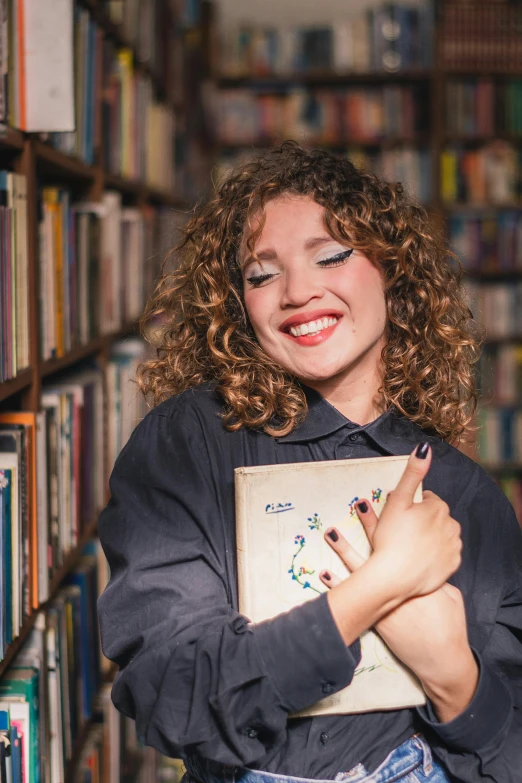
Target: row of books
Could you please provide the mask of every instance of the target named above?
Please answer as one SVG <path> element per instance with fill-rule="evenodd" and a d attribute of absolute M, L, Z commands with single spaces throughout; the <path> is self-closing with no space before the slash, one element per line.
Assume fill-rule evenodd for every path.
<path fill-rule="evenodd" d="M 85 555 L 77 567 L 67 577 L 61 589 L 47 607 L 45 613 L 40 612 L 29 638 L 16 657 L 15 662 L 0 679 L 0 712 L 7 737 L 14 728 L 19 741 L 18 753 L 4 756 L 3 760 L 11 773 L 8 779 L 32 783 L 63 781 L 65 768 L 73 753 L 74 746 L 82 728 L 92 717 L 95 697 L 102 681 L 101 657 L 96 610 L 96 601 L 99 591 L 97 561 L 98 546 L 94 542 L 86 546 Z"/>
<path fill-rule="evenodd" d="M 98 700 L 97 719 L 90 728 L 71 783 L 157 783 L 162 780 L 159 769 L 160 755 L 151 747 L 142 747 L 137 738 L 134 721 L 117 712 L 110 699 L 111 684 L 104 684 L 101 689 Z"/>
<path fill-rule="evenodd" d="M 441 3 L 440 55 L 442 67 L 449 69 L 477 71 L 489 71 L 519 73 L 522 69 L 522 37 L 519 5 L 508 0 L 468 0 L 464 2 L 454 2 Z"/>
<path fill-rule="evenodd" d="M 215 119 L 217 139 L 222 144 L 252 143 L 264 139 L 269 141 L 279 137 L 309 137 L 317 143 L 338 144 L 361 141 L 378 143 L 387 139 L 413 140 L 427 129 L 426 102 L 418 86 L 386 85 L 382 87 L 356 88 L 337 90 L 310 90 L 293 88 L 285 94 L 274 94 L 248 89 L 221 89 L 214 96 L 210 107 Z"/>
<path fill-rule="evenodd" d="M 400 182 L 410 195 L 423 204 L 429 203 L 431 196 L 431 153 L 427 150 L 405 145 L 388 149 L 370 150 L 358 147 L 347 147 L 343 150 L 335 150 L 340 154 L 345 154 L 355 164 L 361 166 L 391 182 Z M 223 151 L 216 165 L 215 172 L 218 179 L 223 177 L 250 155 L 251 150 L 229 152 Z"/>
<path fill-rule="evenodd" d="M 119 754 L 119 726 L 120 718 L 101 686 L 103 678 L 110 673 L 110 664 L 101 653 L 96 608 L 97 597 L 105 585 L 107 576 L 104 556 L 99 541 L 92 540 L 85 545 L 80 563 L 64 578 L 63 584 L 44 610 L 38 613 L 32 631 L 10 667 L 0 680 L 0 722 L 3 737 L 11 741 L 0 743 L 1 765 L 7 771 L 7 781 L 29 783 L 59 783 L 64 780 L 67 767 L 73 756 L 83 729 L 102 711 L 107 715 L 111 739 L 117 740 L 111 755 Z M 120 779 L 112 774 L 110 781 L 115 783 Z"/>
<path fill-rule="evenodd" d="M 476 78 L 478 79 L 450 80 L 446 86 L 446 127 L 449 134 L 468 136 L 492 136 L 497 133 L 517 135 L 522 133 L 522 81 L 518 79 L 510 79 L 505 82 L 496 82 L 490 78 Z"/>
<path fill-rule="evenodd" d="M 503 405 L 517 405 L 522 399 L 522 344 L 513 343 L 501 345 L 485 344 L 478 365 L 478 383 L 481 399 L 485 403 L 497 403 Z"/>
<path fill-rule="evenodd" d="M 522 282 L 480 282 L 468 278 L 464 283 L 465 293 L 471 310 L 476 321 L 486 329 L 487 339 L 493 340 L 506 339 L 522 340 Z"/>
<path fill-rule="evenodd" d="M 162 258 L 159 253 L 165 249 L 165 239 L 171 238 L 173 221 L 170 209 L 147 206 L 140 208 L 122 207 L 121 195 L 115 191 L 106 191 L 100 201 L 74 203 L 68 190 L 48 187 L 42 189 L 40 200 L 39 246 L 41 353 L 43 359 L 62 356 L 77 345 L 84 344 L 98 335 L 116 331 L 139 317 L 158 272 Z"/>
<path fill-rule="evenodd" d="M 444 202 L 451 203 L 460 202 L 478 204 L 512 204 L 520 198 L 521 190 L 522 152 L 506 141 L 496 140 L 477 149 L 471 150 L 456 146 L 448 146 L 441 154 L 441 195 Z"/>
<path fill-rule="evenodd" d="M 522 479 L 513 472 L 510 475 L 509 470 L 507 474 L 503 472 L 494 476 L 494 479 L 513 506 L 519 523 L 522 524 Z"/>
<path fill-rule="evenodd" d="M 102 111 L 103 164 L 107 170 L 130 179 L 141 181 L 150 186 L 169 192 L 173 191 L 175 186 L 175 143 L 176 123 L 173 109 L 155 100 L 151 79 L 134 67 L 132 50 L 128 49 L 117 49 L 110 39 L 106 39 L 103 51 L 103 86 Z"/>
<path fill-rule="evenodd" d="M 477 442 L 480 460 L 487 466 L 499 467 L 504 463 L 522 465 L 522 410 L 512 407 L 485 406 L 480 408 L 477 414 L 478 437 Z"/>
<path fill-rule="evenodd" d="M 29 365 L 29 332 L 28 287 L 29 281 L 27 243 L 28 228 L 27 217 L 27 185 L 25 176 L 5 171 L 0 171 L 0 382 L 11 378 Z"/>
<path fill-rule="evenodd" d="M 488 274 L 518 271 L 522 271 L 522 210 L 502 210 L 471 212 L 460 211 L 452 213 L 447 220 L 448 236 L 451 248 L 467 271 Z"/>
<path fill-rule="evenodd" d="M 356 12 L 348 10 L 333 23 L 311 26 L 285 26 L 245 24 L 224 30 L 221 43 L 221 74 L 230 77 L 287 75 L 320 71 L 347 72 L 388 71 L 392 72 L 404 69 L 429 68 L 432 63 L 433 11 L 431 2 L 415 5 L 386 3 L 366 11 Z"/>
<path fill-rule="evenodd" d="M 40 412 L 0 413 L 0 659 L 31 612 L 48 599 L 52 583 L 67 554 L 75 548 L 103 505 L 106 496 L 105 449 L 109 452 L 111 466 L 137 423 L 146 414 L 146 406 L 134 383 L 129 380 L 135 377 L 137 367 L 147 355 L 142 340 L 137 338 L 115 343 L 104 373 L 94 362 L 43 386 Z"/>

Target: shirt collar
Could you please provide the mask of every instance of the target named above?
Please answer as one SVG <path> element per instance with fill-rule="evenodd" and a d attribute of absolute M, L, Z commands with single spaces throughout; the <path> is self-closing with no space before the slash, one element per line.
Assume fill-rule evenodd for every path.
<path fill-rule="evenodd" d="M 363 431 L 385 450 L 394 455 L 400 455 L 409 454 L 418 443 L 424 440 L 429 440 L 433 447 L 443 443 L 439 437 L 429 435 L 418 425 L 397 413 L 396 409 L 392 406 L 375 420 L 367 425 L 361 426 L 349 420 L 316 391 L 306 386 L 302 385 L 308 403 L 308 413 L 303 422 L 287 435 L 277 438 L 279 443 L 301 443 L 326 437 L 345 427 L 354 433 Z"/>

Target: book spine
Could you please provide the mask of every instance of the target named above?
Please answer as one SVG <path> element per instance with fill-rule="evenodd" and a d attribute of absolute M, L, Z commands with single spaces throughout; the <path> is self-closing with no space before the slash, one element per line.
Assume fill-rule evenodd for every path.
<path fill-rule="evenodd" d="M 237 565 L 238 583 L 238 591 L 239 611 L 251 619 L 252 602 L 249 588 L 248 557 L 249 552 L 248 529 L 248 477 L 239 470 L 235 474 L 235 492 L 236 526 Z"/>

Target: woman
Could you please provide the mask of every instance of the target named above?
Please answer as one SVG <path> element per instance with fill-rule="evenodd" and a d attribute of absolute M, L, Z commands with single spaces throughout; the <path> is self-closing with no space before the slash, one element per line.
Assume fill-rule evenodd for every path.
<path fill-rule="evenodd" d="M 269 783 L 285 777 L 315 780 L 519 782 L 522 763 L 521 667 L 522 661 L 522 547 L 520 530 L 509 502 L 480 468 L 451 445 L 465 430 L 475 400 L 471 368 L 478 352 L 470 314 L 463 302 L 441 238 L 432 232 L 423 210 L 407 199 L 398 185 L 389 185 L 324 151 L 306 151 L 292 141 L 248 161 L 219 185 L 208 203 L 198 206 L 188 225 L 178 270 L 164 275 L 144 317 L 161 312 L 168 322 L 158 357 L 141 368 L 141 387 L 157 404 L 136 429 L 111 476 L 111 501 L 100 517 L 100 537 L 111 567 L 111 581 L 98 602 L 104 653 L 121 667 L 112 692 L 117 708 L 136 719 L 139 737 L 168 755 L 182 757 L 193 780 Z M 409 454 L 408 467 L 377 522 L 364 498 L 357 508 L 374 550 L 364 565 L 335 529 L 326 532 L 326 539 L 353 572 L 346 581 L 324 572 L 325 594 L 269 621 L 253 624 L 237 612 L 233 472 L 237 466 Z M 360 657 L 359 635 L 372 625 L 420 679 L 428 696 L 426 708 L 289 720 L 288 714 L 305 708 L 349 684 Z M 420 480 L 426 489 L 422 503 L 411 504 Z"/>

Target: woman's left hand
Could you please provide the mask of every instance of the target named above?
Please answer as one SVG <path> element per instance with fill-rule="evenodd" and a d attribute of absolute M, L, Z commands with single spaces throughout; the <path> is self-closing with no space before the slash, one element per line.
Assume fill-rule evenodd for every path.
<path fill-rule="evenodd" d="M 430 594 L 409 599 L 380 620 L 375 627 L 377 631 L 397 657 L 417 675 L 441 722 L 448 722 L 462 712 L 471 703 L 478 681 L 478 666 L 468 643 L 465 609 L 461 591 L 446 582 L 442 587 Z M 331 547 L 340 557 L 350 571 L 356 570 L 364 563 L 363 559 L 338 531 L 338 540 L 334 543 L 326 534 L 325 539 Z M 368 501 L 364 501 L 367 508 L 365 514 L 357 507 L 358 514 L 365 529 L 371 545 L 378 520 Z M 327 580 L 324 570 L 319 578 L 328 587 L 335 587 L 341 580 L 332 573 Z"/>

